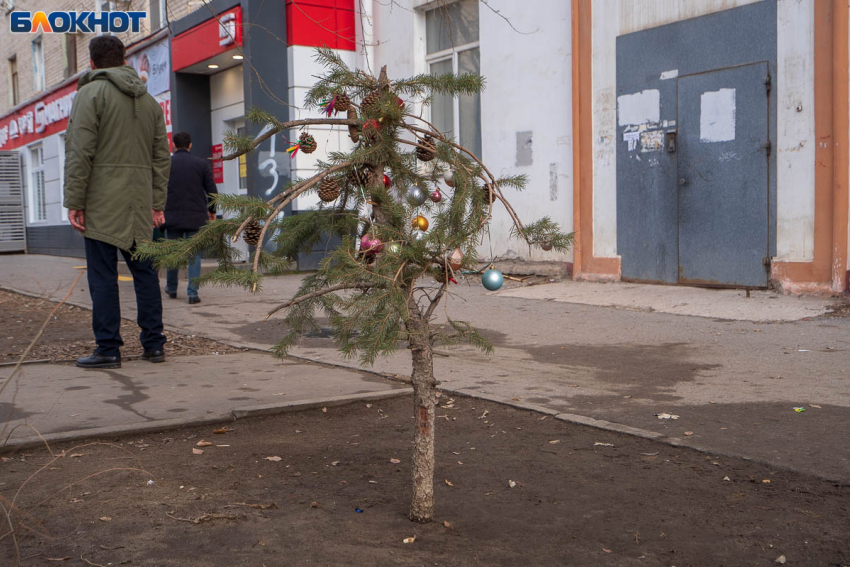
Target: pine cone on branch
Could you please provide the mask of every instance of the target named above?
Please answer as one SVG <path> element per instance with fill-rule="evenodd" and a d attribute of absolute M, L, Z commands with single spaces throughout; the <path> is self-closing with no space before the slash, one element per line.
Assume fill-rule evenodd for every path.
<path fill-rule="evenodd" d="M 364 187 L 368 187 L 375 183 L 377 176 L 373 167 L 367 163 L 362 165 L 353 167 L 351 172 L 348 176 L 348 183 L 356 187 L 362 186 Z"/>
<path fill-rule="evenodd" d="M 243 231 L 242 236 L 243 240 L 248 244 L 252 246 L 258 246 L 260 237 L 262 231 L 262 227 L 256 219 L 252 219 L 246 226 Z"/>
<path fill-rule="evenodd" d="M 319 198 L 324 202 L 331 202 L 337 199 L 340 194 L 339 186 L 336 180 L 330 177 L 324 177 L 320 183 L 318 194 Z"/>
<path fill-rule="evenodd" d="M 300 148 L 303 153 L 308 154 L 313 153 L 317 148 L 317 144 L 313 136 L 306 132 L 303 132 L 299 138 L 299 142 Z"/>
<path fill-rule="evenodd" d="M 428 162 L 432 160 L 436 157 L 436 146 L 433 140 L 432 136 L 426 134 L 418 143 L 416 150 L 416 154 L 418 159 L 425 162 Z"/>
<path fill-rule="evenodd" d="M 361 105 L 361 109 L 365 112 L 372 114 L 376 114 L 379 110 L 379 106 L 382 93 L 378 90 L 375 90 L 366 95 L 363 100 Z"/>
<path fill-rule="evenodd" d="M 347 112 L 351 106 L 351 102 L 350 98 L 347 94 L 343 92 L 336 95 L 335 110 L 341 112 Z"/>
<path fill-rule="evenodd" d="M 348 128 L 350 137 L 355 144 L 359 141 L 360 135 L 358 126 L 354 125 L 349 125 Z M 358 119 L 358 115 L 356 110 L 351 106 L 347 111 L 347 119 Z"/>

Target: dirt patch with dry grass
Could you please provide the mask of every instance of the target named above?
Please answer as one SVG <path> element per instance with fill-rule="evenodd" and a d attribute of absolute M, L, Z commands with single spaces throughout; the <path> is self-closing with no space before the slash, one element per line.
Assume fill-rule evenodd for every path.
<path fill-rule="evenodd" d="M 0 363 L 17 362 L 48 316 L 56 306 L 55 302 L 0 290 Z M 26 360 L 70 361 L 94 351 L 95 347 L 91 326 L 91 310 L 65 304 L 59 309 L 47 326 L 44 334 L 28 355 Z M 168 340 L 166 347 L 168 355 L 226 354 L 245 350 L 195 335 L 188 335 L 165 329 Z M 144 352 L 138 340 L 139 328 L 134 321 L 122 319 L 121 333 L 125 344 L 122 350 L 122 357 L 127 359 L 138 358 Z"/>
<path fill-rule="evenodd" d="M 850 565 L 850 487 L 735 458 L 722 457 L 562 422 L 546 416 L 466 397 L 442 398 L 437 421 L 436 518 L 430 525 L 413 524 L 407 518 L 413 412 L 409 398 L 236 421 L 221 435 L 211 425 L 114 439 L 110 445 L 54 446 L 55 460 L 44 448 L 4 454 L 0 469 L 0 494 L 7 504 L 17 496 L 13 524 L 24 565 L 63 565 L 47 561 L 66 558 L 68 564 L 187 566 L 391 565 L 490 566 L 545 565 L 639 566 L 772 565 L 779 559 L 789 565 Z M 16 551 L 6 526 L 0 527 L 0 564 L 12 565 Z"/>

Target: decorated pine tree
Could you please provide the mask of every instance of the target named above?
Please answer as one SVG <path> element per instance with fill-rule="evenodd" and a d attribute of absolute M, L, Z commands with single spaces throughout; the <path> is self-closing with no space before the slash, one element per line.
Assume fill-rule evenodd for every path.
<path fill-rule="evenodd" d="M 332 50 L 319 49 L 316 56 L 327 70 L 306 96 L 306 107 L 316 111 L 317 118 L 281 122 L 265 110 L 252 110 L 246 118 L 270 127 L 256 140 L 228 134 L 229 160 L 251 151 L 269 137 L 301 128 L 299 144 L 306 151 L 316 149 L 308 130 L 312 124 L 335 125 L 347 132 L 354 143 L 352 151 L 331 153 L 314 177 L 293 180 L 285 190 L 268 201 L 233 195 L 218 195 L 218 207 L 234 216 L 207 224 L 193 239 L 144 243 L 137 254 L 153 258 L 160 267 L 174 268 L 185 265 L 198 252 L 213 253 L 220 261 L 217 269 L 203 276 L 200 283 L 242 287 L 259 294 L 263 278 L 289 268 L 300 252 L 310 252 L 319 241 L 335 235 L 341 243 L 327 255 L 316 272 L 305 277 L 295 297 L 281 305 L 270 305 L 269 315 L 284 316 L 289 331 L 273 349 L 283 357 L 301 334 L 316 329 L 316 314 L 328 315 L 340 352 L 368 364 L 403 347 L 411 351 L 415 417 L 410 518 L 423 523 L 432 520 L 434 507 L 435 419 L 437 388 L 433 366 L 433 345 L 471 344 L 489 353 L 491 346 L 469 322 L 451 319 L 436 324 L 435 311 L 449 289 L 465 274 L 481 272 L 476 251 L 486 234 L 493 211 L 501 206 L 512 220 L 512 236 L 547 250 L 568 251 L 573 239 L 547 217 L 524 226 L 505 196 L 506 189 L 521 190 L 527 181 L 524 176 L 496 177 L 474 154 L 412 112 L 414 104 L 428 105 L 433 95 L 470 95 L 482 91 L 484 80 L 476 75 L 423 75 L 391 82 L 384 67 L 377 78 L 361 70 L 350 70 Z M 241 237 L 252 243 L 273 241 L 271 249 L 254 248 L 249 271 L 236 268 L 237 253 L 229 244 Z M 295 198 L 314 190 L 322 202 L 317 208 L 297 215 L 281 217 L 280 212 Z M 502 275 L 492 268 L 483 273 L 485 288 L 498 289 Z"/>

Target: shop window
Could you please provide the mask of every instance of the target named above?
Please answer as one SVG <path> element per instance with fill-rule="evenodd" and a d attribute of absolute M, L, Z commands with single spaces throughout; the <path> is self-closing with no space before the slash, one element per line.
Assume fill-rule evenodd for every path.
<path fill-rule="evenodd" d="M 29 147 L 30 156 L 29 161 L 30 178 L 29 191 L 30 216 L 32 222 L 42 222 L 47 220 L 47 211 L 43 149 L 42 144 Z"/>
<path fill-rule="evenodd" d="M 71 34 L 69 33 L 64 35 L 62 47 L 63 49 L 63 56 L 64 66 L 63 75 L 66 79 L 76 74 L 78 69 L 77 62 L 77 34 Z"/>
<path fill-rule="evenodd" d="M 33 92 L 39 92 L 45 89 L 45 80 L 44 57 L 42 38 L 40 37 L 32 41 L 31 48 L 33 71 Z"/>
<path fill-rule="evenodd" d="M 426 32 L 426 60 L 431 74 L 462 73 L 480 74 L 479 29 L 478 0 L 461 0 L 442 5 L 425 12 Z M 480 94 L 455 96 L 434 95 L 431 106 L 431 121 L 442 132 L 457 139 L 461 144 L 481 158 Z"/>
<path fill-rule="evenodd" d="M 20 102 L 17 60 L 16 54 L 8 59 L 9 81 L 9 101 L 12 108 Z"/>

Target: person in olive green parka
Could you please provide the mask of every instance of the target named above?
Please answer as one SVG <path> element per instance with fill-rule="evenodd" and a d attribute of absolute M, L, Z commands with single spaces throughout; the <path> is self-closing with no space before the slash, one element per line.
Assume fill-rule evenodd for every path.
<path fill-rule="evenodd" d="M 120 308 L 117 277 L 117 250 L 121 252 L 133 276 L 145 359 L 155 362 L 165 361 L 161 298 L 157 273 L 150 261 L 135 260 L 131 255 L 137 243 L 151 239 L 152 228 L 163 225 L 170 166 L 170 156 L 162 108 L 148 92 L 133 67 L 126 65 L 124 46 L 115 36 L 98 36 L 89 43 L 92 69 L 80 79 L 67 127 L 64 184 L 64 205 L 69 211 L 69 222 L 85 237 L 88 279 L 93 306 L 93 328 L 98 348 L 93 355 L 77 360 L 77 366 L 89 368 L 120 368 Z"/>

